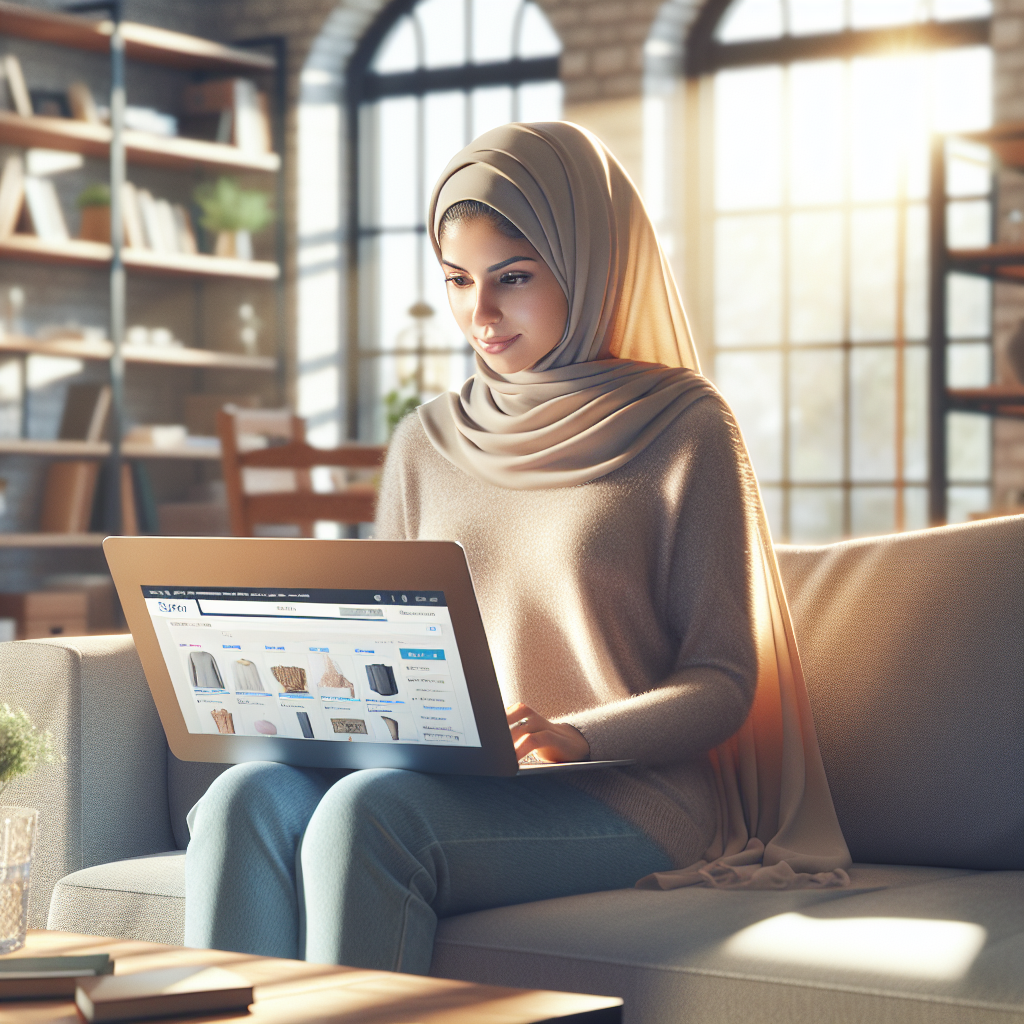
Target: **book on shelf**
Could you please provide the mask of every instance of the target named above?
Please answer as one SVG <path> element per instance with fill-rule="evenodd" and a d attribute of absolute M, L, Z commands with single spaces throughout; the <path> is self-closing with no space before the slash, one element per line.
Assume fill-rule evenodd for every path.
<path fill-rule="evenodd" d="M 16 113 L 25 117 L 32 116 L 33 112 L 31 99 L 18 57 L 12 54 L 6 54 L 2 59 L 2 65 L 3 75 L 10 104 Z"/>
<path fill-rule="evenodd" d="M 175 204 L 172 208 L 178 241 L 178 250 L 183 253 L 195 255 L 199 252 L 196 236 L 192 224 L 191 217 L 187 209 L 182 204 Z"/>
<path fill-rule="evenodd" d="M 0 240 L 8 238 L 14 231 L 21 214 L 24 200 L 24 162 L 20 154 L 13 154 L 7 157 L 0 175 Z"/>
<path fill-rule="evenodd" d="M 34 233 L 43 241 L 54 243 L 69 242 L 70 236 L 53 180 L 26 174 L 24 181 L 25 206 L 27 209 Z"/>
<path fill-rule="evenodd" d="M 75 998 L 77 1007 L 87 1022 L 130 1021 L 154 1017 L 222 1013 L 233 1010 L 244 1011 L 253 1001 L 253 986 L 236 974 L 217 967 L 190 966 L 166 968 L 135 973 L 83 979 L 78 985 Z"/>
<path fill-rule="evenodd" d="M 138 191 L 131 181 L 125 181 L 122 190 L 122 217 L 124 229 L 124 242 L 128 247 L 142 249 L 146 248 L 146 238 L 142 220 Z"/>
<path fill-rule="evenodd" d="M 47 469 L 39 531 L 46 533 L 87 533 L 93 516 L 100 465 L 96 459 L 52 462 Z M 69 440 L 99 441 L 104 437 L 110 413 L 112 393 L 109 385 L 78 384 L 69 386 L 59 433 L 60 439 Z"/>
<path fill-rule="evenodd" d="M 80 979 L 113 973 L 114 963 L 107 953 L 77 956 L 29 957 L 6 958 L 0 959 L 0 1000 L 13 1000 L 41 998 L 50 999 L 73 998 Z"/>
<path fill-rule="evenodd" d="M 74 82 L 67 88 L 67 97 L 71 112 L 74 119 L 94 124 L 100 124 L 101 120 L 97 104 L 89 86 L 83 82 Z"/>
<path fill-rule="evenodd" d="M 231 141 L 242 151 L 249 154 L 262 154 L 272 152 L 272 143 L 267 95 L 258 90 L 254 82 L 245 78 L 226 78 L 192 84 L 185 89 L 183 96 L 183 111 L 188 119 L 217 117 L 217 136 L 221 135 L 225 126 L 224 112 L 231 112 Z"/>
<path fill-rule="evenodd" d="M 69 119 L 73 116 L 66 92 L 46 89 L 30 89 L 29 92 L 33 114 L 37 116 Z"/>

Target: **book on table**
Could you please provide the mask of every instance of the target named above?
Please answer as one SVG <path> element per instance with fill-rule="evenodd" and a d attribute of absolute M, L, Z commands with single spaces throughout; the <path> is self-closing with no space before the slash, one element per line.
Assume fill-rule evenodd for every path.
<path fill-rule="evenodd" d="M 245 1010 L 253 1001 L 253 986 L 238 975 L 220 968 L 191 966 L 168 968 L 121 975 L 89 978 L 80 981 L 75 994 L 76 1005 L 87 1022 L 132 1021 L 164 1016 L 219 1013 L 232 1010 Z"/>
<path fill-rule="evenodd" d="M 112 973 L 114 964 L 107 953 L 78 956 L 27 957 L 0 958 L 0 1000 L 45 999 L 70 998 L 74 996 L 79 980 Z"/>

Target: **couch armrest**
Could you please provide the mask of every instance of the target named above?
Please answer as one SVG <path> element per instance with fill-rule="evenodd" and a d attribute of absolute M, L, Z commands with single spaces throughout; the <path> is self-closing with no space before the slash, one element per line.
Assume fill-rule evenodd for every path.
<path fill-rule="evenodd" d="M 175 849 L 168 805 L 166 740 L 130 635 L 0 643 L 0 701 L 25 709 L 39 726 L 52 731 L 60 763 L 46 766 L 15 782 L 5 791 L 2 802 L 39 808 L 40 829 L 32 878 L 29 914 L 30 927 L 45 927 L 51 892 L 57 881 L 68 873 L 101 863 Z"/>

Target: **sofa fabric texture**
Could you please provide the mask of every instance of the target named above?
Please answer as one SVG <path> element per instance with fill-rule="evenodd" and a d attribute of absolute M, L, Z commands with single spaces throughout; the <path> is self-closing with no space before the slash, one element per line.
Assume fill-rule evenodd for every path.
<path fill-rule="evenodd" d="M 669 892 L 623 890 L 503 908 L 443 920 L 438 932 L 432 973 L 481 982 L 568 989 L 623 996 L 630 1024 L 759 1021 L 1024 1022 L 1024 706 L 1024 516 L 813 548 L 781 546 L 777 552 L 795 623 L 823 757 L 838 815 L 856 863 L 851 890 L 728 893 L 693 887 Z M 130 636 L 0 643 L 0 699 L 24 708 L 54 733 L 63 761 L 14 784 L 4 800 L 40 808 L 39 856 L 33 878 L 30 923 L 63 929 L 180 943 L 183 928 L 185 814 L 224 766 L 182 763 L 169 753 Z"/>

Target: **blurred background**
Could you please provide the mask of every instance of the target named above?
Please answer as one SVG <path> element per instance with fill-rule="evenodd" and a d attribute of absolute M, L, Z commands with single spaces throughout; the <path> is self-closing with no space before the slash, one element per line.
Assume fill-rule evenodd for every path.
<path fill-rule="evenodd" d="M 112 7 L 77 15 L 73 32 L 57 5 L 0 3 L 0 42 L 6 91 L 0 94 L 0 148 L 9 205 L 0 187 L 0 466 L 3 534 L 5 542 L 6 590 L 30 588 L 62 571 L 100 572 L 95 538 L 111 528 L 112 474 L 122 489 L 119 526 L 164 533 L 229 532 L 217 410 L 291 409 L 314 445 L 384 444 L 401 414 L 464 381 L 473 362 L 451 319 L 423 222 L 431 185 L 452 155 L 479 133 L 510 120 L 572 119 L 598 133 L 633 177 L 660 232 L 692 321 L 704 370 L 732 404 L 747 439 L 776 540 L 812 544 L 1024 509 L 1024 189 L 1024 10 L 1009 0 L 184 0 L 124 0 L 127 192 L 124 198 L 124 324 L 111 317 L 109 178 Z M 110 399 L 114 438 L 101 410 L 119 332 L 126 368 Z M 92 451 L 93 485 L 53 466 Z M 313 470 L 309 486 L 318 493 L 347 486 L 339 470 Z M 49 514 L 78 485 L 78 520 Z M 336 524 L 320 522 L 315 533 L 338 536 Z"/>

